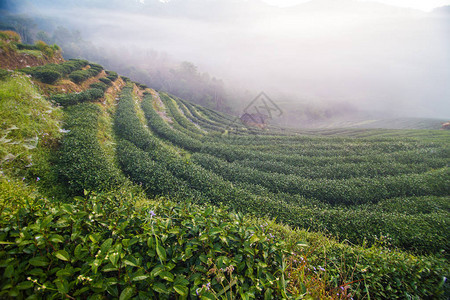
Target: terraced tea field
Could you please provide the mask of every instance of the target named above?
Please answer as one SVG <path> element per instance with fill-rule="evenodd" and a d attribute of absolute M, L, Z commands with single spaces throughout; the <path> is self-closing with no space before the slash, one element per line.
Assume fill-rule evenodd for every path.
<path fill-rule="evenodd" d="M 265 130 L 245 127 L 232 116 L 205 108 L 152 89 L 82 60 L 71 60 L 58 65 L 53 64 L 13 71 L 0 70 L 0 131 L 0 298 L 41 299 L 59 298 L 82 299 L 234 299 L 405 299 L 446 299 L 448 295 L 450 195 L 450 132 L 434 130 L 333 129 L 319 130 L 298 130 L 269 127 Z"/>
<path fill-rule="evenodd" d="M 391 246 L 419 253 L 437 253 L 443 250 L 448 252 L 449 231 L 441 229 L 449 227 L 449 133 L 440 131 L 425 137 L 421 131 L 408 131 L 404 137 L 401 131 L 381 130 L 345 130 L 300 131 L 271 129 L 265 130 L 247 128 L 229 116 L 215 112 L 162 93 L 147 92 L 141 101 L 133 101 L 131 87 L 126 87 L 122 93 L 115 118 L 116 133 L 120 138 L 118 145 L 118 155 L 122 171 L 136 183 L 142 184 L 152 196 L 160 195 L 191 199 L 196 202 L 227 205 L 239 211 L 260 216 L 269 216 L 289 225 L 328 233 L 358 244 L 365 242 L 374 243 L 381 239 L 388 239 Z M 148 167 L 140 165 L 144 160 Z M 166 118 L 160 116 L 163 111 Z"/>

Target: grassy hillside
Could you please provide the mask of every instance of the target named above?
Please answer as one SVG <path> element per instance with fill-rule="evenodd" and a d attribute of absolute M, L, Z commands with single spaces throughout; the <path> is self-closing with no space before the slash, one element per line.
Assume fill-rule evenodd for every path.
<path fill-rule="evenodd" d="M 229 299 L 235 298 L 362 299 L 447 298 L 449 219 L 449 133 L 441 131 L 348 129 L 298 130 L 271 128 L 264 130 L 247 128 L 230 117 L 130 81 L 87 61 L 72 60 L 64 62 L 12 71 L 1 70 L 0 93 L 0 169 L 0 297 L 93 299 L 114 298 L 125 299 L 174 298 Z"/>

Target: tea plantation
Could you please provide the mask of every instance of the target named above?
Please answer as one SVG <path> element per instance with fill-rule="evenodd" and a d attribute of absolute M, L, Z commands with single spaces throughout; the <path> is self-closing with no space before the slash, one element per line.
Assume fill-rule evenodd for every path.
<path fill-rule="evenodd" d="M 448 299 L 450 219 L 450 133 L 444 131 L 353 129 L 301 130 L 270 127 L 264 130 L 246 127 L 232 116 L 211 110 L 131 81 L 84 60 L 71 61 L 12 71 L 0 70 L 0 298 L 37 299 L 415 299 Z M 9 44 L 9 51 L 15 51 L 14 44 Z"/>

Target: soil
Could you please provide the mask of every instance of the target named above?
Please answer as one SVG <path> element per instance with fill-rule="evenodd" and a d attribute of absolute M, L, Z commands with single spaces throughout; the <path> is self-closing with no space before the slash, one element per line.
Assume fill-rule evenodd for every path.
<path fill-rule="evenodd" d="M 126 85 L 124 81 L 119 77 L 116 81 L 112 82 L 112 86 L 111 86 L 107 89 L 105 94 L 110 95 L 111 97 L 109 103 L 107 103 L 107 99 L 103 99 L 102 103 L 105 105 L 110 106 L 114 104 L 118 100 L 119 94 L 124 86 Z"/>
<path fill-rule="evenodd" d="M 144 94 L 145 90 L 146 91 L 145 89 L 141 89 L 136 85 L 134 85 L 134 92 L 142 101 Z"/>
<path fill-rule="evenodd" d="M 19 69 L 27 67 L 31 67 L 43 65 L 50 63 L 60 63 L 65 61 L 59 52 L 55 53 L 54 57 L 50 58 L 42 54 L 42 57 L 37 57 L 33 55 L 26 53 L 21 53 L 11 50 L 7 50 L 0 48 L 0 68 L 12 70 Z"/>

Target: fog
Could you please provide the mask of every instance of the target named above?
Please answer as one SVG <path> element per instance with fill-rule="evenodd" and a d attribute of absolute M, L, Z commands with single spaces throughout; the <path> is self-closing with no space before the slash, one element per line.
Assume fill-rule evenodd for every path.
<path fill-rule="evenodd" d="M 93 5 L 88 9 L 81 4 L 69 5 L 66 10 L 62 5 L 48 5 L 49 0 L 33 7 L 33 13 L 49 17 L 57 17 L 58 22 L 70 28 L 79 28 L 84 38 L 93 42 L 96 46 L 114 50 L 118 57 L 145 68 L 153 68 L 146 63 L 150 49 L 166 55 L 177 61 L 191 61 L 201 70 L 224 80 L 228 91 L 248 91 L 249 97 L 263 91 L 288 109 L 296 104 L 344 106 L 353 111 L 389 116 L 450 118 L 450 15 L 447 10 L 428 12 L 366 1 L 362 2 L 347 0 L 314 0 L 291 7 L 279 8 L 259 1 L 181 0 L 165 3 L 144 3 L 136 2 L 126 6 L 111 6 Z M 238 105 L 244 106 L 245 99 L 240 99 Z"/>

